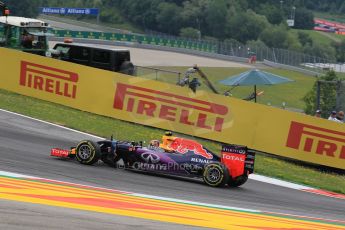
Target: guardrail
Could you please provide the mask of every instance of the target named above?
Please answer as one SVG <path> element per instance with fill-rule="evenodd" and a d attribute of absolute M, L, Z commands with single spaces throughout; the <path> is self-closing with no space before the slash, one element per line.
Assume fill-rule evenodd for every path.
<path fill-rule="evenodd" d="M 134 42 L 142 44 L 171 47 L 189 49 L 212 53 L 216 52 L 217 48 L 215 44 L 210 42 L 202 41 L 197 42 L 193 40 L 179 39 L 173 39 L 157 37 L 153 36 L 141 35 L 125 34 L 117 33 L 97 32 L 93 32 L 61 30 L 52 30 L 51 32 L 55 34 L 55 36 L 60 37 L 70 37 L 84 39 L 96 39 L 112 41 Z"/>
<path fill-rule="evenodd" d="M 310 74 L 310 70 L 305 64 L 309 63 L 313 65 L 318 65 L 322 64 L 330 67 L 329 68 L 339 72 L 344 72 L 343 68 L 336 68 L 336 64 L 329 60 L 319 57 L 306 55 L 306 54 L 293 51 L 263 47 L 254 47 L 226 42 L 211 41 L 187 39 L 176 37 L 166 37 L 151 35 L 149 35 L 103 32 L 73 31 L 67 30 L 52 30 L 50 31 L 60 38 L 70 37 L 81 40 L 86 39 L 90 41 L 101 41 L 107 43 L 120 43 L 123 45 L 135 47 L 154 49 L 192 54 L 231 61 L 242 62 L 248 62 L 248 58 L 254 54 L 257 61 L 265 62 L 265 60 L 279 65 L 279 68 L 289 69 L 293 69 L 296 71 Z M 311 72 L 319 73 L 317 75 L 324 73 L 324 69 L 314 68 Z"/>
<path fill-rule="evenodd" d="M 271 67 L 280 68 L 284 69 L 291 70 L 303 73 L 304 74 L 316 77 L 320 76 L 320 73 L 315 71 L 310 70 L 301 68 L 299 67 L 286 65 L 275 62 L 270 61 L 266 60 L 264 60 L 264 64 Z"/>

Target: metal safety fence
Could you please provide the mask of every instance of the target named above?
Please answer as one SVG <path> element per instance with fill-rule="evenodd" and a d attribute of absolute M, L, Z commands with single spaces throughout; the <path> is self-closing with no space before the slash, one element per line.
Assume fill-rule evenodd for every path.
<path fill-rule="evenodd" d="M 142 66 L 135 66 L 135 68 L 134 75 L 153 80 L 157 80 L 163 82 L 174 84 L 175 84 L 181 80 L 182 74 L 181 72 L 168 70 L 166 69 Z"/>
<path fill-rule="evenodd" d="M 69 37 L 83 39 L 97 39 L 118 42 L 129 42 L 141 45 L 151 45 L 159 47 L 167 47 L 173 49 L 183 49 L 200 52 L 207 53 L 219 54 L 228 56 L 248 59 L 248 62 L 252 62 L 268 60 L 268 61 L 281 64 L 310 70 L 321 73 L 329 70 L 333 70 L 337 72 L 345 72 L 345 65 L 336 63 L 332 60 L 325 57 L 318 57 L 299 52 L 283 49 L 271 48 L 264 46 L 257 46 L 243 45 L 239 43 L 231 42 L 227 41 L 223 42 L 212 40 L 204 40 L 190 39 L 171 36 L 134 34 L 122 33 L 93 32 L 83 31 L 56 30 L 50 30 L 58 37 Z"/>

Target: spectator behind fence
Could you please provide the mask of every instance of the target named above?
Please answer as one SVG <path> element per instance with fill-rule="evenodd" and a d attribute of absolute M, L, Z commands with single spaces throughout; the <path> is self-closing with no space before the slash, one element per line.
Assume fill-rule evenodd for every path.
<path fill-rule="evenodd" d="M 339 111 L 336 116 L 336 120 L 339 122 L 343 123 L 344 121 L 344 112 L 343 111 Z"/>
<path fill-rule="evenodd" d="M 336 111 L 332 111 L 328 119 L 329 120 L 334 121 L 338 121 L 336 117 L 337 113 Z"/>
<path fill-rule="evenodd" d="M 317 117 L 321 118 L 321 115 L 322 111 L 318 109 L 318 111 L 317 109 L 314 116 Z"/>

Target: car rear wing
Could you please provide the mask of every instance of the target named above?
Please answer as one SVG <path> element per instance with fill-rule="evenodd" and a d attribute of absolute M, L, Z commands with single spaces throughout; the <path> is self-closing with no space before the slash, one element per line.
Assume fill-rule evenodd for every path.
<path fill-rule="evenodd" d="M 254 151 L 249 149 L 245 146 L 229 144 L 223 145 L 222 146 L 221 157 L 221 161 L 227 168 L 232 178 L 235 178 L 244 174 L 248 175 L 254 172 L 255 155 Z"/>

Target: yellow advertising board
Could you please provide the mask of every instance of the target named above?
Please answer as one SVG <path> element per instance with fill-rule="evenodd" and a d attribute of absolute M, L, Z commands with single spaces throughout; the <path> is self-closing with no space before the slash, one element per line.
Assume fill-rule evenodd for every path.
<path fill-rule="evenodd" d="M 227 143 L 233 143 L 245 145 L 253 149 L 323 165 L 345 169 L 345 125 L 329 121 L 232 98 L 200 91 L 193 93 L 189 89 L 169 84 L 137 77 L 133 77 L 62 61 L 11 50 L 0 48 L 0 67 L 3 71 L 0 77 L 0 88 L 64 105 L 82 110 L 119 119 L 183 133 Z"/>

